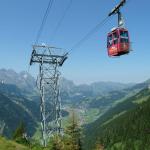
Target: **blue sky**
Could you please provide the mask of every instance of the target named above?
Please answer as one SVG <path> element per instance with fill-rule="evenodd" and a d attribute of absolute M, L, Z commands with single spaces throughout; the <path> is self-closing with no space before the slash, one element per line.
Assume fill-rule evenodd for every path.
<path fill-rule="evenodd" d="M 130 33 L 130 38 L 133 43 L 132 47 L 133 51 L 128 55 L 117 58 L 110 58 L 107 56 L 106 41 L 106 37 L 111 28 L 117 25 L 117 16 L 111 17 L 109 21 L 86 41 L 82 44 L 80 48 L 73 50 L 68 59 L 61 70 L 63 76 L 74 81 L 78 84 L 81 83 L 90 83 L 96 81 L 106 81 L 129 82 L 141 82 L 149 78 L 150 78 L 150 46 L 149 42 L 150 28 L 150 20 L 149 16 L 150 12 L 149 5 L 150 7 L 150 1 L 146 0 L 140 1 L 130 0 L 122 9 L 122 13 L 124 14 L 126 25 Z M 32 45 L 34 42 L 45 10 L 47 6 L 48 0 L 1 0 L 0 9 L 0 53 L 0 68 L 10 68 L 15 70 L 18 72 L 22 70 L 27 70 L 31 52 L 32 52 Z M 53 41 L 51 36 L 63 12 L 70 0 L 54 0 L 54 3 L 40 39 L 40 43 L 45 43 L 52 46 L 61 47 L 69 51 L 72 46 L 76 43 L 90 30 L 97 24 L 106 17 L 109 12 L 120 0 L 74 0 Z M 29 72 L 36 76 L 36 68 L 32 67 Z"/>

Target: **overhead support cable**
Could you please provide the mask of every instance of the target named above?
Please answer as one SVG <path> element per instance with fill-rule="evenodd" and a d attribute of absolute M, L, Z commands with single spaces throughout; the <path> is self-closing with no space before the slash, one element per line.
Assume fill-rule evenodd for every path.
<path fill-rule="evenodd" d="M 79 48 L 83 43 L 87 40 L 96 32 L 102 27 L 103 27 L 113 13 L 117 11 L 113 10 L 112 11 L 105 19 L 104 19 L 99 23 L 85 35 L 82 39 L 72 46 L 72 47 L 68 53 L 69 53 L 75 49 Z M 122 6 L 126 3 L 128 3 L 132 1 L 133 0 L 121 0 L 121 2 L 118 6 L 117 5 L 115 9 L 117 9 Z"/>
<path fill-rule="evenodd" d="M 70 0 L 65 10 L 64 11 L 64 12 L 61 17 L 53 32 L 51 36 L 51 40 L 55 40 L 53 39 L 55 38 L 60 27 L 63 21 L 66 16 L 66 15 L 70 8 L 72 4 L 72 1 L 74 0 Z"/>
<path fill-rule="evenodd" d="M 75 44 L 74 44 L 69 52 L 69 53 L 75 49 L 79 48 L 83 43 L 87 40 L 96 32 L 102 27 L 103 27 L 106 22 L 108 21 L 109 17 L 108 15 L 105 19 L 104 19 L 99 23 L 92 29 L 80 40 Z"/>
<path fill-rule="evenodd" d="M 43 29 L 47 20 L 49 13 L 52 8 L 52 7 L 54 0 L 49 0 L 49 2 L 47 8 L 43 17 L 42 22 L 37 34 L 35 42 L 35 45 L 38 44 L 40 38 L 43 31 Z"/>

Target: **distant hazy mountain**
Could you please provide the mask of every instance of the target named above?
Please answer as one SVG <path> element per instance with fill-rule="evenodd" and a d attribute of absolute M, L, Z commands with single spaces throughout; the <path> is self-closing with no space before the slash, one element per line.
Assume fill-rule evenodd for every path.
<path fill-rule="evenodd" d="M 99 94 L 99 96 L 95 98 L 93 98 L 93 99 L 89 104 L 90 107 L 96 107 L 104 105 L 109 105 L 114 104 L 112 103 L 122 99 L 122 101 L 125 99 L 134 95 L 140 91 L 146 88 L 150 87 L 150 80 L 146 80 L 145 82 L 136 84 L 135 85 L 131 84 L 123 85 L 121 84 L 119 85 L 123 87 L 118 89 L 116 87 L 116 90 L 109 90 L 111 91 L 104 93 L 106 94 Z M 112 83 L 115 84 L 117 87 L 117 84 L 116 83 Z"/>
<path fill-rule="evenodd" d="M 117 91 L 131 87 L 135 84 L 132 83 L 126 84 L 114 82 L 95 82 L 97 83 L 92 83 L 91 85 L 94 93 L 97 94 L 103 94 L 113 91 Z"/>
<path fill-rule="evenodd" d="M 75 85 L 73 81 L 68 80 L 64 78 L 62 78 L 60 82 L 61 84 L 61 91 L 62 101 L 64 102 L 74 100 L 79 100 L 85 97 L 96 97 L 100 95 L 104 95 L 108 93 L 108 92 L 121 90 L 133 86 L 133 84 L 126 84 L 111 82 L 96 82 L 89 85 L 85 84 L 79 85 Z M 19 73 L 16 73 L 14 70 L 10 69 L 0 69 L 0 83 L 3 84 L 15 85 L 25 94 L 36 95 L 36 93 L 35 93 L 37 89 L 36 86 L 36 82 L 34 77 L 27 72 L 23 71 Z"/>
<path fill-rule="evenodd" d="M 127 91 L 138 90 L 143 89 L 149 87 L 150 87 L 150 79 L 147 80 L 141 83 L 135 84 L 136 85 L 129 87 L 127 90 L 126 88 Z"/>
<path fill-rule="evenodd" d="M 36 83 L 35 85 L 35 79 L 28 73 L 24 71 L 20 72 L 21 73 L 17 73 L 13 70 L 11 69 L 5 70 L 7 69 L 0 69 L 0 79 L 1 83 L 8 84 L 16 85 L 19 88 L 23 91 L 25 92 L 29 92 L 30 93 L 34 91 L 36 86 L 35 87 Z"/>
<path fill-rule="evenodd" d="M 5 95 L 15 96 L 19 96 L 20 97 L 24 95 L 23 91 L 15 85 L 13 84 L 4 84 L 0 83 L 0 93 L 3 93 Z"/>
<path fill-rule="evenodd" d="M 108 94 L 109 92 L 116 91 L 120 91 L 124 89 L 130 88 L 135 85 L 131 83 L 130 84 L 126 84 L 113 82 L 96 82 L 89 85 L 88 84 L 76 85 L 71 81 L 64 78 L 62 78 L 61 83 L 61 89 L 62 99 L 65 103 L 69 99 L 70 102 L 75 101 L 79 101 L 89 97 L 96 98 L 98 96 L 104 96 Z"/>

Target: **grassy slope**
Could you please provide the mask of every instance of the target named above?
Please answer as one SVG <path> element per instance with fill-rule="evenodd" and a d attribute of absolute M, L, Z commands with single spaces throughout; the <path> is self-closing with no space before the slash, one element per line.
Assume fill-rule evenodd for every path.
<path fill-rule="evenodd" d="M 4 138 L 0 137 L 0 150 L 28 150 L 28 148 L 22 145 L 21 145 L 9 140 L 7 140 Z"/>

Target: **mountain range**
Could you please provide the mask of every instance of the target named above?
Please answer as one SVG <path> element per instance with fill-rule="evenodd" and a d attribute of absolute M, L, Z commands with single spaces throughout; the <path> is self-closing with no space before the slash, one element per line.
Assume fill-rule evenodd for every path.
<path fill-rule="evenodd" d="M 147 96 L 141 93 L 139 93 L 149 88 L 150 80 L 138 84 L 132 83 L 127 84 L 111 82 L 98 82 L 87 85 L 89 84 L 76 85 L 73 81 L 68 80 L 64 78 L 61 78 L 61 96 L 63 108 L 63 116 L 67 116 L 70 108 L 74 107 L 73 108 L 78 111 L 78 113 L 82 120 L 85 131 L 86 138 L 85 141 L 87 147 L 92 148 L 94 147 L 95 141 L 103 139 L 108 132 L 103 132 L 105 125 L 109 125 L 114 118 L 118 118 L 131 109 L 136 109 L 137 106 L 139 106 L 140 101 L 146 101 Z M 20 122 L 21 120 L 25 123 L 28 133 L 31 137 L 35 132 L 39 124 L 40 118 L 40 113 L 39 109 L 40 101 L 38 91 L 36 88 L 36 82 L 35 78 L 28 73 L 24 71 L 20 73 L 16 73 L 14 70 L 8 69 L 0 69 L 0 130 L 4 125 L 3 135 L 10 137 Z M 105 140 L 103 144 L 108 144 Z M 49 103 L 47 104 L 51 107 Z"/>
<path fill-rule="evenodd" d="M 61 93 L 62 101 L 65 102 L 72 99 L 72 100 L 81 99 L 85 97 L 96 97 L 100 95 L 104 95 L 112 91 L 116 91 L 121 90 L 126 88 L 131 87 L 135 84 L 131 83 L 127 84 L 112 82 L 96 82 L 89 85 L 88 84 L 76 85 L 75 85 L 73 81 L 68 80 L 64 78 L 61 78 Z M 21 91 L 19 92 L 27 96 L 28 95 L 32 95 L 32 96 L 37 94 L 36 81 L 36 79 L 26 71 L 21 71 L 23 72 L 18 73 L 11 69 L 0 69 L 0 84 L 13 85 L 11 86 L 16 85 L 16 87 Z"/>
<path fill-rule="evenodd" d="M 33 93 L 34 89 L 35 91 L 36 83 L 34 77 L 33 77 L 27 72 L 23 71 L 19 73 L 16 73 L 14 70 L 10 69 L 0 69 L 0 79 L 1 83 L 15 85 L 23 91 L 21 92 L 27 93 L 31 93 L 31 92 Z"/>

